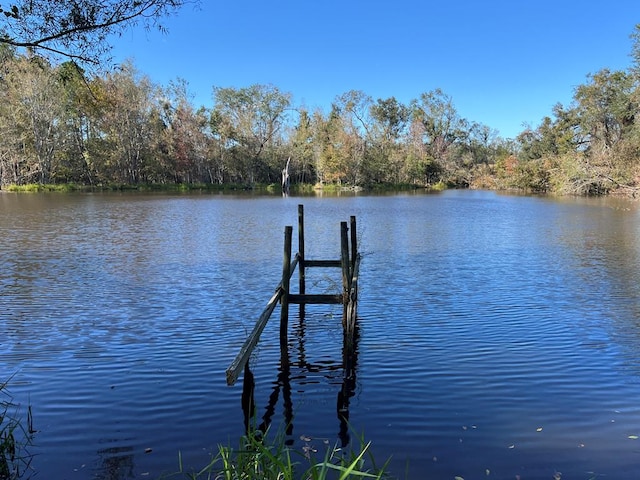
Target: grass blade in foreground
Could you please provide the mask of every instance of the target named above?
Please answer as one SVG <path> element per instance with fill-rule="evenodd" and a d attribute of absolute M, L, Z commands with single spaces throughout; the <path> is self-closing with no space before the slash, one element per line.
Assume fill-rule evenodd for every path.
<path fill-rule="evenodd" d="M 283 435 L 278 435 L 268 443 L 265 436 L 250 434 L 242 437 L 240 447 L 237 451 L 229 446 L 220 446 L 218 453 L 207 466 L 199 470 L 189 472 L 185 470 L 180 456 L 180 471 L 171 476 L 195 480 L 214 479 L 237 480 L 241 479 L 254 480 L 293 480 L 297 479 L 312 480 L 324 480 L 336 478 L 340 480 L 367 478 L 379 479 L 390 478 L 384 471 L 386 464 L 380 469 L 376 468 L 369 450 L 371 442 L 365 443 L 362 439 L 358 453 L 352 452 L 347 456 L 339 447 L 327 448 L 323 462 L 315 463 L 308 453 L 292 450 L 286 446 Z M 374 465 L 371 469 L 365 470 L 365 453 Z M 292 451 L 303 459 L 301 462 L 292 462 L 291 455 Z"/>

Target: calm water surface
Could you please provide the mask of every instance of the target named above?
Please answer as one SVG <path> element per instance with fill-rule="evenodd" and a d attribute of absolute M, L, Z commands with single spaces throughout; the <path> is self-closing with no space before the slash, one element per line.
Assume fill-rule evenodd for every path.
<path fill-rule="evenodd" d="M 280 279 L 284 225 L 297 226 L 297 203 L 304 203 L 307 258 L 339 258 L 339 223 L 356 215 L 363 258 L 360 283 L 359 330 L 355 383 L 349 385 L 349 419 L 353 432 L 364 433 L 379 461 L 391 456 L 391 472 L 411 479 L 492 478 L 550 479 L 558 471 L 564 479 L 635 478 L 640 470 L 640 231 L 640 205 L 616 199 L 553 199 L 454 190 L 436 195 L 320 198 L 124 195 L 0 195 L 0 381 L 13 376 L 9 391 L 24 410 L 31 403 L 36 429 L 33 466 L 42 480 L 155 478 L 178 469 L 178 450 L 187 465 L 202 466 L 219 443 L 236 445 L 244 429 L 241 382 L 228 388 L 224 374 Z M 336 412 L 337 397 L 343 386 L 341 307 L 310 306 L 302 320 L 292 306 L 289 346 L 290 370 L 279 371 L 278 321 L 268 324 L 250 366 L 255 380 L 256 423 L 271 422 L 273 430 L 292 418 L 288 438 L 299 448 L 309 442 L 316 447 L 348 440 Z M 339 292 L 339 277 L 325 270 L 308 278 L 308 293 Z"/>

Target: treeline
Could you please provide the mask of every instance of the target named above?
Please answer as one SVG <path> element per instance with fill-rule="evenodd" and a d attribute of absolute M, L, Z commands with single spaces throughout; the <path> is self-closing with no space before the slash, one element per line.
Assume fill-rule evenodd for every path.
<path fill-rule="evenodd" d="M 632 66 L 625 71 L 614 71 L 603 69 L 587 76 L 587 82 L 575 88 L 572 104 L 565 106 L 558 104 L 553 108 L 552 115 L 544 118 L 538 127 L 526 129 L 516 139 L 517 155 L 498 162 L 495 169 L 498 181 L 504 180 L 516 187 L 532 190 L 554 192 L 564 194 L 603 194 L 615 191 L 634 196 L 640 188 L 640 27 L 638 24 L 632 34 Z"/>
<path fill-rule="evenodd" d="M 194 107 L 186 83 L 179 80 L 167 86 L 158 86 L 128 63 L 109 73 L 89 76 L 72 61 L 53 66 L 39 56 L 18 53 L 3 45 L 0 51 L 0 185 L 76 183 L 86 185 L 190 184 L 280 184 L 282 169 L 290 157 L 292 183 L 352 186 L 398 185 L 509 188 L 577 194 L 602 194 L 618 188 L 634 193 L 640 179 L 640 126 L 638 122 L 640 65 L 639 30 L 635 29 L 633 50 L 634 64 L 628 71 L 601 71 L 587 77 L 587 83 L 576 88 L 571 106 L 557 105 L 538 127 L 525 129 L 516 139 L 503 139 L 489 127 L 460 117 L 450 96 L 438 89 L 424 93 L 406 105 L 393 98 L 375 100 L 362 91 L 350 91 L 336 97 L 327 113 L 294 105 L 290 94 L 268 84 L 242 88 L 213 87 L 213 108 Z"/>
<path fill-rule="evenodd" d="M 329 113 L 293 106 L 292 95 L 271 85 L 255 85 L 244 88 L 213 88 L 214 106 L 210 109 L 193 107 L 186 83 L 178 81 L 166 87 L 157 86 L 131 64 L 124 64 L 116 71 L 89 78 L 72 61 L 54 67 L 40 57 L 18 55 L 5 48 L 0 59 L 0 170 L 2 184 L 49 183 L 73 182 L 92 185 L 158 183 L 237 184 L 278 183 L 287 160 L 291 158 L 292 183 L 317 183 L 365 186 L 376 184 L 432 184 L 440 181 L 460 185 L 469 184 L 471 167 L 496 163 L 509 149 L 488 127 L 469 122 L 459 116 L 450 98 L 439 90 L 423 94 L 408 106 L 392 98 L 374 101 L 361 91 L 350 91 L 336 98 Z"/>

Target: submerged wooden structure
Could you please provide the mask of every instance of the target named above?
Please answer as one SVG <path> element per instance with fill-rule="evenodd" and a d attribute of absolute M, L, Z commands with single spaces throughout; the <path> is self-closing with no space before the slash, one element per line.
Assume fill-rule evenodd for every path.
<path fill-rule="evenodd" d="M 289 311 L 289 304 L 298 304 L 302 310 L 306 304 L 343 304 L 343 325 L 345 341 L 348 345 L 354 336 L 357 311 L 358 277 L 361 256 L 358 251 L 356 221 L 355 215 L 350 217 L 350 222 L 340 222 L 340 259 L 309 259 L 305 258 L 304 205 L 298 205 L 298 251 L 292 256 L 292 248 L 293 226 L 286 226 L 284 233 L 284 250 L 282 272 L 282 278 L 259 318 L 253 330 L 246 340 L 237 356 L 226 371 L 227 385 L 233 385 L 247 364 L 252 352 L 259 340 L 260 336 L 278 303 L 281 304 L 280 327 L 280 345 L 283 350 L 287 349 Z M 340 268 L 342 273 L 342 292 L 338 294 L 311 294 L 306 292 L 306 271 L 310 268 Z M 299 271 L 299 293 L 291 293 L 291 279 L 297 267 Z"/>

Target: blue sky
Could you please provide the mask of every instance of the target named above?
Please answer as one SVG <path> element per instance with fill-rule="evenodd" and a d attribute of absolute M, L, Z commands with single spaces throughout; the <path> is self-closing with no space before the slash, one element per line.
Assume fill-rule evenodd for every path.
<path fill-rule="evenodd" d="M 451 97 L 461 116 L 497 129 L 502 137 L 515 137 L 527 124 L 535 127 L 556 103 L 570 104 L 575 87 L 587 81 L 587 75 L 603 68 L 624 69 L 630 67 L 631 34 L 640 20 L 640 0 L 526 0 L 496 1 L 444 0 L 348 1 L 239 0 L 215 2 L 203 0 L 199 9 L 187 5 L 175 16 L 164 21 L 168 34 L 136 28 L 113 40 L 115 62 L 131 59 L 139 70 L 161 86 L 179 78 L 187 81 L 196 105 L 212 106 L 213 86 L 241 88 L 254 84 L 272 84 L 293 95 L 293 104 L 326 111 L 336 96 L 353 89 L 362 91 L 376 99 L 394 96 L 404 103 L 438 87 Z"/>

